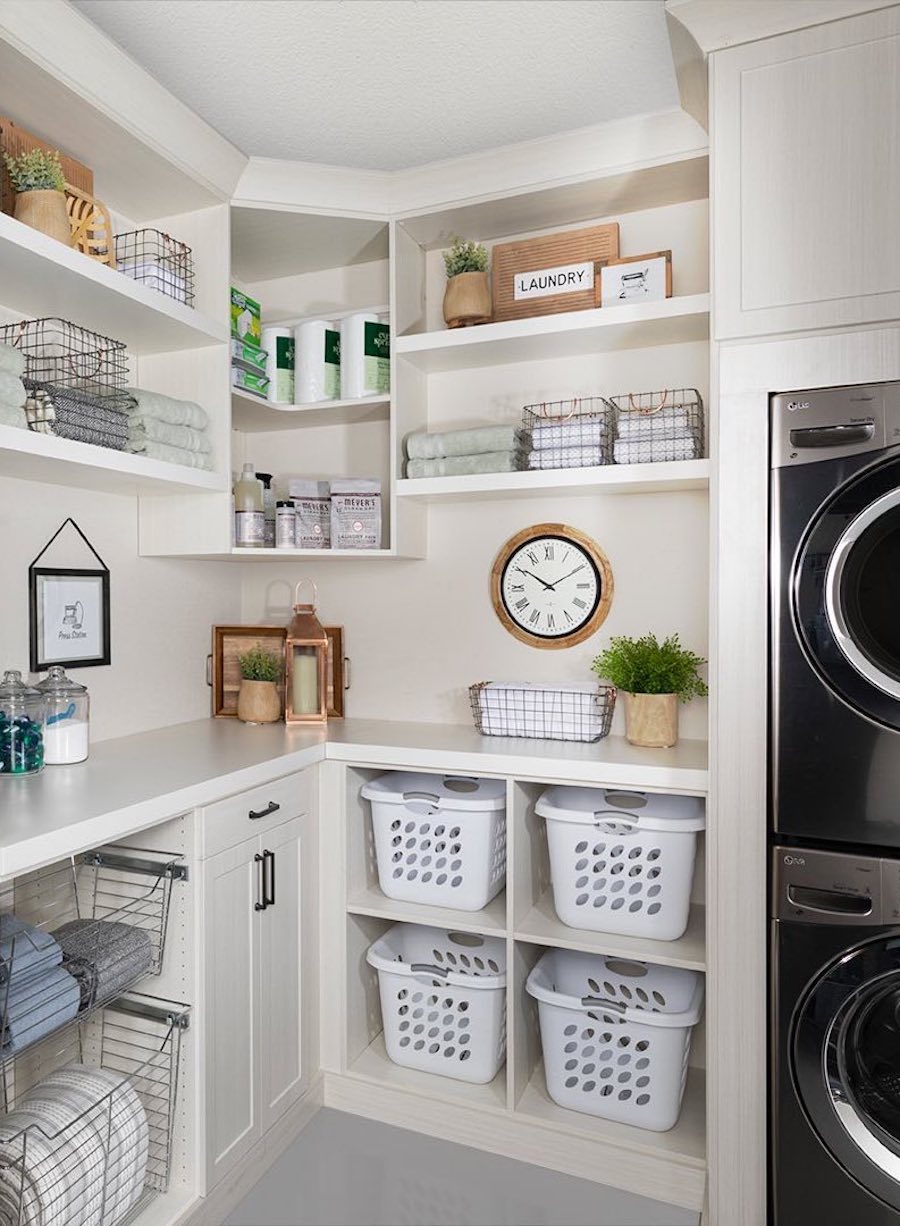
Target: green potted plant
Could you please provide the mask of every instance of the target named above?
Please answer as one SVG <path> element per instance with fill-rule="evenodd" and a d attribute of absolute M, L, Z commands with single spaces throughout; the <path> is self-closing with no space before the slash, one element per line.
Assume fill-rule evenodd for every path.
<path fill-rule="evenodd" d="M 238 718 L 246 723 L 259 724 L 274 722 L 280 719 L 282 711 L 281 695 L 278 686 L 283 672 L 283 663 L 280 655 L 257 644 L 238 657 L 242 681 L 238 697 L 237 712 Z"/>
<path fill-rule="evenodd" d="M 490 321 L 492 313 L 491 293 L 488 278 L 488 253 L 483 244 L 453 236 L 451 248 L 443 252 L 447 281 L 443 303 L 443 313 L 445 321 L 450 328 L 480 324 Z"/>
<path fill-rule="evenodd" d="M 671 635 L 660 642 L 654 634 L 647 634 L 639 638 L 611 637 L 609 647 L 593 660 L 592 669 L 600 678 L 606 678 L 621 692 L 624 700 L 627 741 L 633 745 L 645 747 L 671 747 L 678 740 L 678 703 L 706 695 L 708 689 L 698 670 L 707 661 L 681 646 L 678 635 Z"/>
<path fill-rule="evenodd" d="M 13 156 L 4 153 L 5 163 L 16 193 L 15 214 L 16 219 L 70 246 L 71 242 L 71 228 L 67 208 L 64 176 L 58 152 L 34 149 L 28 152 Z"/>

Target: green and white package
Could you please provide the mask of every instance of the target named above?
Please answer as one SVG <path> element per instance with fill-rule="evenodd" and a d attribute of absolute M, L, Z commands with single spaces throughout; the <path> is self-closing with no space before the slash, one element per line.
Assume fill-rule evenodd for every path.
<path fill-rule="evenodd" d="M 242 291 L 231 286 L 231 330 L 232 336 L 258 346 L 261 344 L 261 311 L 260 304 Z"/>
<path fill-rule="evenodd" d="M 295 348 L 292 328 L 279 326 L 265 326 L 262 335 L 263 343 L 268 353 L 265 373 L 269 379 L 268 399 L 274 403 L 293 404 L 295 381 L 294 371 L 295 363 Z"/>
<path fill-rule="evenodd" d="M 264 373 L 266 365 L 267 355 L 266 350 L 253 345 L 239 339 L 233 338 L 231 342 L 231 354 L 233 364 L 257 373 Z"/>
<path fill-rule="evenodd" d="M 386 393 L 390 391 L 390 326 L 385 323 L 365 322 L 364 327 L 364 394 L 377 393 Z"/>

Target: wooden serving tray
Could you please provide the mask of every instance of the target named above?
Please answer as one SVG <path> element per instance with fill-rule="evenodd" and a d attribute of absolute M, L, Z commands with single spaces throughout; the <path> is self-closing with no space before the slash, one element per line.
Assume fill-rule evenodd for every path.
<path fill-rule="evenodd" d="M 495 245 L 492 252 L 492 278 L 493 322 L 512 320 L 534 316 L 594 308 L 599 305 L 599 269 L 601 264 L 619 257 L 619 225 L 614 222 L 592 227 Z M 515 299 L 514 278 L 516 274 L 554 268 L 590 262 L 594 265 L 593 285 L 586 289 L 533 298 Z"/>

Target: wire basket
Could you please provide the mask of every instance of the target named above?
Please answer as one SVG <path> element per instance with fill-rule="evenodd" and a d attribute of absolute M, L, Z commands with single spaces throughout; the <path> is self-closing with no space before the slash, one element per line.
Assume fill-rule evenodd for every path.
<path fill-rule="evenodd" d="M 530 443 L 528 467 L 532 469 L 555 469 L 599 466 L 611 463 L 611 440 L 613 424 L 613 411 L 609 402 L 600 395 L 531 405 L 523 408 L 523 423 Z"/>
<path fill-rule="evenodd" d="M 188 306 L 194 305 L 194 278 L 192 248 L 157 229 L 145 228 L 115 235 L 115 256 L 118 271 Z"/>
<path fill-rule="evenodd" d="M 75 1222 L 109 1222 L 121 1226 L 136 1219 L 151 1198 L 168 1190 L 171 1170 L 182 1036 L 189 1024 L 189 1009 L 181 1003 L 134 994 L 117 1000 L 89 1022 L 70 1027 L 57 1043 L 47 1042 L 25 1064 L 4 1076 L 5 1117 L 0 1122 L 0 1220 L 18 1223 L 42 1222 L 42 1226 L 70 1226 Z"/>
<path fill-rule="evenodd" d="M 705 455 L 704 407 L 700 394 L 696 389 L 682 388 L 642 393 L 630 393 L 612 397 L 611 402 L 615 412 L 615 439 L 613 445 L 613 461 L 618 464 L 662 462 L 698 459 Z"/>
<path fill-rule="evenodd" d="M 470 704 L 477 732 L 487 736 L 509 736 L 577 742 L 596 742 L 609 734 L 615 705 L 616 691 L 612 686 L 579 685 L 550 687 L 525 683 L 512 684 L 481 682 L 470 687 Z"/>
<path fill-rule="evenodd" d="M 76 857 L 73 861 L 18 878 L 0 896 L 0 1068 L 53 1033 L 77 1020 L 81 1021 L 130 988 L 145 975 L 158 975 L 162 967 L 173 884 L 187 874 L 177 855 L 106 848 Z"/>

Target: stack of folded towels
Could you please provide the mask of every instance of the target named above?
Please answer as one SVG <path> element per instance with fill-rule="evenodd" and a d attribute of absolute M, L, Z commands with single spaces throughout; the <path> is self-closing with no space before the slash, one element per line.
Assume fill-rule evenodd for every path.
<path fill-rule="evenodd" d="M 53 934 L 61 948 L 63 965 L 80 987 L 80 1011 L 91 1008 L 118 995 L 152 968 L 154 959 L 150 931 L 114 920 L 72 920 L 58 928 Z"/>
<path fill-rule="evenodd" d="M 209 420 L 204 408 L 193 402 L 180 400 L 137 388 L 129 388 L 128 392 L 133 402 L 128 414 L 128 434 L 126 450 L 158 460 L 205 470 L 212 470 L 212 448 L 208 435 Z"/>
<path fill-rule="evenodd" d="M 140 1198 L 145 1184 L 149 1145 L 149 1129 L 146 1111 L 135 1089 L 121 1073 L 82 1064 L 70 1064 L 54 1071 L 28 1090 L 0 1125 L 0 1225 L 5 1226 L 113 1226 L 124 1219 Z"/>
<path fill-rule="evenodd" d="M 701 447 L 699 432 L 691 417 L 687 406 L 674 404 L 648 412 L 630 409 L 617 411 L 617 436 L 614 445 L 614 459 L 617 464 L 627 464 L 687 460 L 700 457 Z"/>
<path fill-rule="evenodd" d="M 407 457 L 406 477 L 413 478 L 468 475 L 515 471 L 524 468 L 527 441 L 525 433 L 517 426 L 497 425 L 439 432 L 420 432 L 409 435 L 406 440 Z"/>
<path fill-rule="evenodd" d="M 569 417 L 537 418 L 532 428 L 531 447 L 528 464 L 531 469 L 554 469 L 598 466 L 608 462 L 608 424 L 605 416 L 598 414 L 576 414 Z"/>
<path fill-rule="evenodd" d="M 24 408 L 26 400 L 26 390 L 21 378 L 25 368 L 25 358 L 20 350 L 7 344 L 0 344 L 0 424 L 27 429 L 28 424 Z"/>
<path fill-rule="evenodd" d="M 0 1060 L 13 1055 L 76 1017 L 80 1007 L 81 994 L 77 981 L 62 965 L 64 952 L 54 936 L 22 920 L 13 914 L 0 915 Z"/>

